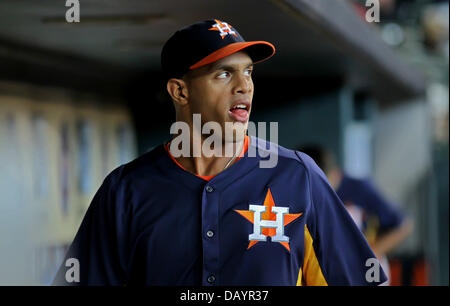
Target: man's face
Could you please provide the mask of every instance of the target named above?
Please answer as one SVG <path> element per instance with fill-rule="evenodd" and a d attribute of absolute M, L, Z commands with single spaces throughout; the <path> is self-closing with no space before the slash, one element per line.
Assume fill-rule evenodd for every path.
<path fill-rule="evenodd" d="M 253 96 L 254 88 L 252 77 L 253 64 L 251 59 L 245 52 L 237 52 L 204 67 L 201 67 L 190 72 L 186 79 L 189 95 L 188 99 L 192 113 L 201 114 L 202 124 L 211 121 L 218 122 L 222 129 L 224 142 L 239 141 L 243 140 L 248 124 Z M 234 127 L 230 129 L 224 124 L 227 122 L 233 123 Z M 233 137 L 233 128 L 236 130 L 236 138 Z"/>

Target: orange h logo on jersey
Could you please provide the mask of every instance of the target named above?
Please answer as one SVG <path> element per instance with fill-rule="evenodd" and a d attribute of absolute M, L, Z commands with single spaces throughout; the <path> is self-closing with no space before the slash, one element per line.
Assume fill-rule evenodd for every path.
<path fill-rule="evenodd" d="M 290 252 L 289 237 L 284 234 L 284 227 L 302 215 L 304 213 L 290 214 L 289 211 L 289 207 L 284 207 L 276 206 L 269 188 L 264 201 L 264 205 L 249 205 L 249 210 L 234 210 L 238 213 L 252 223 L 253 223 L 253 233 L 249 235 L 249 240 L 250 242 L 247 249 L 249 249 L 258 242 L 267 241 L 267 236 L 271 237 L 271 242 L 278 242 L 284 246 Z"/>
<path fill-rule="evenodd" d="M 231 29 L 231 25 L 228 24 L 228 23 L 215 19 L 216 23 L 212 26 L 213 27 L 207 30 L 210 30 L 219 31 L 222 39 L 227 35 L 231 34 L 237 37 L 237 36 L 236 32 Z"/>

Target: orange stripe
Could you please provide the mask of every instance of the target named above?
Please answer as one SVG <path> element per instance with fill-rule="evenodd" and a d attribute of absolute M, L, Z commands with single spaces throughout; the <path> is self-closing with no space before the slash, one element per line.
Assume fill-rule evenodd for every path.
<path fill-rule="evenodd" d="M 196 63 L 189 67 L 190 70 L 195 69 L 206 65 L 214 62 L 236 52 L 253 45 L 262 44 L 270 46 L 273 50 L 272 54 L 266 58 L 262 60 L 258 61 L 259 62 L 266 60 L 274 55 L 275 51 L 275 47 L 270 43 L 263 41 L 253 41 L 251 42 L 239 42 L 230 44 L 222 48 L 215 51 Z M 258 62 L 253 62 L 256 63 Z"/>
<path fill-rule="evenodd" d="M 305 246 L 304 253 L 303 272 L 300 268 L 297 282 L 297 286 L 305 285 L 310 286 L 328 286 L 315 253 L 313 245 L 313 240 L 311 235 L 306 225 L 305 226 Z"/>

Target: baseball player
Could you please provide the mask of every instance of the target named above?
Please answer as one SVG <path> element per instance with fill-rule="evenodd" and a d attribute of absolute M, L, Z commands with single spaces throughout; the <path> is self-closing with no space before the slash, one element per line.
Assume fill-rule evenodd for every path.
<path fill-rule="evenodd" d="M 359 229 L 364 233 L 372 249 L 382 265 L 383 269 L 387 275 L 388 279 L 383 285 L 389 285 L 390 270 L 386 255 L 407 238 L 413 228 L 412 222 L 392 203 L 385 198 L 370 179 L 366 178 L 362 179 L 352 177 L 339 168 L 332 152 L 319 146 L 309 145 L 299 149 L 311 157 L 325 173 L 332 187 L 333 187 Z"/>
<path fill-rule="evenodd" d="M 176 110 L 176 121 L 188 129 L 188 144 L 176 140 L 180 135 L 118 168 L 108 175 L 94 197 L 63 263 L 56 276 L 54 284 L 81 285 L 200 285 L 206 286 L 227 285 L 376 285 L 385 282 L 386 278 L 366 240 L 354 223 L 322 172 L 309 156 L 246 135 L 254 90 L 252 72 L 254 64 L 270 58 L 275 52 L 274 45 L 264 41 L 245 41 L 235 28 L 223 21 L 214 19 L 195 23 L 176 32 L 164 45 L 161 56 L 162 67 L 167 79 L 167 89 Z M 217 154 L 210 156 L 194 150 L 196 139 L 203 144 L 208 140 L 195 123 L 195 115 L 200 115 L 202 124 L 213 122 L 222 129 L 220 146 L 214 143 L 214 149 L 220 153 L 230 149 L 233 154 Z M 277 164 L 268 168 L 260 167 L 260 162 L 269 154 L 277 154 Z M 178 155 L 179 145 L 187 147 L 188 154 Z M 232 123 L 234 132 L 229 135 L 227 123 Z"/>

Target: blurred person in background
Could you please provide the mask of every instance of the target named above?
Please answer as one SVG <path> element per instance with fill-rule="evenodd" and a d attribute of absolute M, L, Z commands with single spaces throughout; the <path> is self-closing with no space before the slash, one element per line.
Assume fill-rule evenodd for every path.
<path fill-rule="evenodd" d="M 335 157 L 331 151 L 318 145 L 308 145 L 299 148 L 298 150 L 310 156 L 318 165 L 323 171 L 329 180 L 330 184 L 344 204 L 347 210 L 360 230 L 363 232 L 374 253 L 380 261 L 380 262 L 389 280 L 382 285 L 390 285 L 390 279 L 389 266 L 386 255 L 394 249 L 409 236 L 413 228 L 413 224 L 411 220 L 392 203 L 386 199 L 369 178 L 364 179 L 351 177 L 342 169 L 337 165 Z"/>

